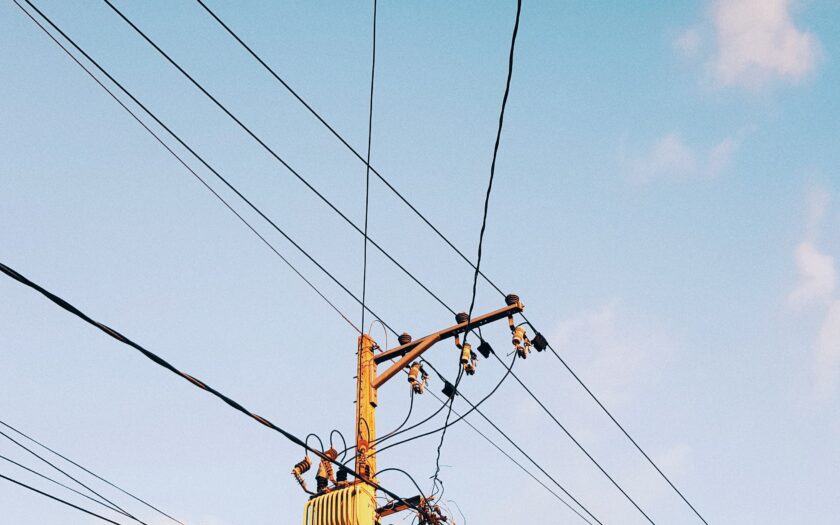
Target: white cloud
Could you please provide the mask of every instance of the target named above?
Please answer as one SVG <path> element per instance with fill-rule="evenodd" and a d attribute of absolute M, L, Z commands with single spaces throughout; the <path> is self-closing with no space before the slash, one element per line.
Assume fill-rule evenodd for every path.
<path fill-rule="evenodd" d="M 830 305 L 823 321 L 815 344 L 816 360 L 816 392 L 822 398 L 830 398 L 836 393 L 840 379 L 840 300 L 835 299 Z"/>
<path fill-rule="evenodd" d="M 664 366 L 671 351 L 672 345 L 669 339 L 643 319 L 632 319 L 618 301 L 613 301 L 597 309 L 585 311 L 571 318 L 561 321 L 554 332 L 552 340 L 560 351 L 586 360 L 579 365 L 595 390 L 612 406 L 629 402 L 634 389 L 645 383 L 646 378 L 655 377 L 654 368 Z"/>
<path fill-rule="evenodd" d="M 661 179 L 675 179 L 695 177 L 714 177 L 725 171 L 729 166 L 747 131 L 746 128 L 733 135 L 725 138 L 705 151 L 697 151 L 686 143 L 679 134 L 672 132 L 654 142 L 646 152 L 629 156 L 622 154 L 622 163 L 625 171 L 630 179 L 640 182 L 649 182 Z"/>
<path fill-rule="evenodd" d="M 715 0 L 713 7 L 713 20 L 716 36 L 717 50 L 709 65 L 712 76 L 719 86 L 741 86 L 751 88 L 758 87 L 773 79 L 782 79 L 790 81 L 799 81 L 815 69 L 820 47 L 817 38 L 812 34 L 797 28 L 791 16 L 791 0 Z"/>
<path fill-rule="evenodd" d="M 790 302 L 800 306 L 812 304 L 816 302 L 824 302 L 830 299 L 835 289 L 837 277 L 834 257 L 821 253 L 811 241 L 803 241 L 795 248 L 795 259 L 800 281 L 796 287 L 789 295 Z"/>
<path fill-rule="evenodd" d="M 835 257 L 819 251 L 816 242 L 821 224 L 828 208 L 829 194 L 823 190 L 818 189 L 810 192 L 808 197 L 806 239 L 798 244 L 795 250 L 795 257 L 799 278 L 798 284 L 789 295 L 789 301 L 797 306 L 816 305 L 823 307 L 820 311 L 822 318 L 819 331 L 813 345 L 814 358 L 815 392 L 820 399 L 832 398 L 837 391 L 840 384 L 840 298 L 837 294 L 837 274 Z"/>

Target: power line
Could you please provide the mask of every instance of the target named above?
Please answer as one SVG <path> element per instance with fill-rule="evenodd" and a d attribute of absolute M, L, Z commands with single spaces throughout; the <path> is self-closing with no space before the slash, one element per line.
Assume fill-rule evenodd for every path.
<path fill-rule="evenodd" d="M 94 512 L 47 493 L 38 489 L 6 476 L 0 473 L 0 478 L 4 479 L 17 485 L 56 501 L 82 512 L 97 518 L 105 522 L 115 525 L 123 525 L 118 522 L 112 520 Z"/>
<path fill-rule="evenodd" d="M 468 257 L 398 190 L 373 166 L 319 113 L 285 80 L 269 65 L 235 32 L 213 11 L 201 0 L 196 0 L 207 13 L 228 33 L 274 78 L 296 99 L 360 161 L 368 165 L 371 172 L 447 245 L 470 266 L 493 288 L 503 296 L 507 294 L 496 283 L 479 270 L 478 266 Z M 549 344 L 548 346 L 566 369 L 624 435 L 703 523 L 708 524 L 706 520 L 679 489 L 674 484 L 605 406 L 601 401 Z M 534 329 L 533 324 L 527 323 Z"/>
<path fill-rule="evenodd" d="M 208 91 L 126 16 L 108 0 L 103 0 L 107 5 L 150 45 L 198 89 L 207 97 L 274 158 L 326 204 L 348 224 L 360 234 L 365 235 L 363 230 L 350 219 L 298 172 L 237 117 L 223 104 Z M 368 242 L 400 269 L 405 274 L 453 314 L 455 313 L 449 306 L 400 263 L 395 259 L 376 242 L 368 236 Z"/>
<path fill-rule="evenodd" d="M 108 504 L 92 497 L 86 494 L 35 470 L 5 456 L 0 455 L 0 459 L 1 459 L 22 469 L 74 493 L 107 509 L 129 517 L 131 517 L 117 509 L 112 507 Z"/>
<path fill-rule="evenodd" d="M 468 405 L 488 423 L 525 457 L 552 482 L 590 517 L 600 525 L 604 524 L 599 520 L 579 501 L 562 485 L 528 454 L 511 438 L 503 431 L 479 409 L 465 396 L 462 393 L 460 396 Z M 446 378 L 430 363 L 426 362 L 442 381 L 446 381 Z M 583 519 L 588 522 L 579 512 L 566 502 L 566 505 Z"/>
<path fill-rule="evenodd" d="M 361 330 L 364 330 L 365 318 L 365 311 L 367 264 L 368 230 L 369 208 L 370 164 L 372 137 L 372 124 L 375 78 L 376 52 L 376 32 L 377 10 L 377 1 L 373 0 L 373 6 L 372 29 L 372 53 L 370 83 L 367 148 L 366 166 L 365 189 L 363 257 L 362 301 L 362 313 Z"/>
<path fill-rule="evenodd" d="M 250 230 L 341 316 L 354 330 L 358 330 L 353 322 L 333 303 L 239 213 L 152 130 L 60 42 L 37 20 L 19 4 L 17 0 L 13 0 L 18 7 L 78 65 L 148 132 L 219 200 Z M 79 52 L 147 114 L 221 181 L 257 213 L 334 282 L 358 302 L 362 302 L 331 273 L 258 208 L 224 177 L 199 155 L 120 83 L 36 7 L 26 0 L 29 5 L 34 9 Z M 366 310 L 377 319 L 380 317 L 367 306 Z"/>
<path fill-rule="evenodd" d="M 28 440 L 58 457 L 82 470 L 92 476 L 112 487 L 165 517 L 181 525 L 185 525 L 184 523 L 137 496 L 125 490 L 74 461 L 19 430 L 0 420 L 0 425 L 2 425 Z"/>
<path fill-rule="evenodd" d="M 107 502 L 106 506 L 119 513 L 143 525 L 148 525 L 143 522 L 109 499 L 78 479 L 48 460 L 29 448 L 2 431 L 0 431 L 0 435 L 4 437 L 22 449 L 35 457 L 41 461 L 87 490 L 91 493 L 100 498 L 100 502 Z"/>
<path fill-rule="evenodd" d="M 337 466 L 342 466 L 340 462 L 328 456 L 323 452 L 310 447 L 301 439 L 273 423 L 267 419 L 252 412 L 236 401 L 191 375 L 179 370 L 163 359 L 112 328 L 93 319 L 65 300 L 40 286 L 4 264 L 0 262 L 0 271 L 17 281 L 37 291 L 56 304 L 115 339 L 133 348 L 158 365 L 188 381 L 197 387 L 213 395 L 231 407 L 266 427 L 279 433 L 292 442 Z M 400 501 L 406 500 L 378 484 L 363 478 L 351 468 L 343 467 L 350 474 L 377 489 Z M 405 502 L 411 507 L 422 512 L 419 508 Z"/>
<path fill-rule="evenodd" d="M 511 373 L 513 377 L 530 396 L 567 436 L 621 493 L 645 518 L 650 524 L 655 525 L 653 521 L 634 499 L 629 495 L 586 449 L 570 432 L 545 405 L 523 382 L 515 373 Z M 504 363 L 496 356 L 502 364 Z"/>

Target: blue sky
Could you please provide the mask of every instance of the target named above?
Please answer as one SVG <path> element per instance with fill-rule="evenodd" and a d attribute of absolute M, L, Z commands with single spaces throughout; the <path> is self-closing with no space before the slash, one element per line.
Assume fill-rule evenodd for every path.
<path fill-rule="evenodd" d="M 840 509 L 840 290 L 836 278 L 840 247 L 840 134 L 838 5 L 825 0 L 736 0 L 662 3 L 524 2 L 512 84 L 481 266 L 501 287 L 519 293 L 531 319 L 712 524 L 834 524 Z M 0 159 L 0 255 L 9 265 L 297 435 L 352 431 L 356 333 L 228 212 L 14 6 L 0 6 Z M 0 417 L 188 522 L 206 525 L 297 523 L 305 500 L 288 472 L 303 452 L 13 282 L 0 279 Z M 514 2 L 379 2 L 372 164 L 469 255 L 475 251 L 507 61 Z M 38 6 L 352 290 L 361 291 L 362 239 L 243 133 L 100 2 L 69 3 L 43 0 Z M 364 168 L 194 3 L 186 1 L 114 2 L 354 221 L 363 220 Z M 360 151 L 366 140 L 371 5 L 365 2 L 213 2 L 208 4 Z M 515 370 L 658 523 L 698 522 L 551 355 L 535 354 Z M 580 523 L 577 518 L 466 426 L 451 427 L 442 453 L 442 480 L 469 523 Z M 518 386 L 511 381 L 486 403 L 486 412 L 605 523 L 645 522 Z M 376 180 L 371 185 L 370 235 L 449 304 L 468 309 L 472 273 L 468 267 Z M 369 304 L 394 328 L 419 336 L 452 323 L 451 315 L 377 253 L 371 253 L 368 274 Z M 8 523 L 94 523 L 81 515 L 7 484 L 0 486 L 0 507 Z M 407 468 L 428 488 L 437 440 L 428 438 L 381 454 L 378 465 Z M 355 321 L 359 307 L 262 222 L 255 225 Z M 408 406 L 408 386 L 397 380 L 380 392 L 379 429 L 384 432 L 400 423 Z M 502 376 L 498 363 L 482 362 L 463 387 L 472 400 L 482 397 Z M 456 351 L 445 343 L 428 353 L 432 362 L 454 375 Z M 502 298 L 480 285 L 476 311 L 496 309 Z M 507 349 L 507 328 L 500 324 L 484 331 L 497 349 Z M 380 481 L 401 493 L 413 493 L 409 481 L 387 473 Z M 438 402 L 427 395 L 415 400 L 415 418 L 433 411 Z M 36 465 L 9 443 L 0 443 L 0 453 Z M 56 491 L 6 464 L 0 471 Z M 470 419 L 508 449 L 479 419 Z"/>

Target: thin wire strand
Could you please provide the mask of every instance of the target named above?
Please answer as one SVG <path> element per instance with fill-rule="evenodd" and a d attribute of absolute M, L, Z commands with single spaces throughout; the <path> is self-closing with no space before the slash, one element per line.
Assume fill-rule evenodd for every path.
<path fill-rule="evenodd" d="M 2 431 L 0 431 L 1 435 L 14 444 L 50 467 L 63 475 L 88 491 L 100 499 L 100 503 L 105 504 L 113 510 L 143 525 L 148 525 L 143 522 L 121 507 L 86 484 L 70 474 L 28 447 Z"/>
<path fill-rule="evenodd" d="M 115 525 L 122 525 L 121 523 L 112 520 L 94 512 L 74 504 L 70 502 L 40 490 L 24 483 L 16 480 L 0 473 L 0 478 L 4 479 L 10 482 L 58 502 L 108 523 Z"/>
<path fill-rule="evenodd" d="M 362 312 L 361 329 L 364 330 L 365 320 L 366 283 L 367 267 L 368 230 L 369 220 L 369 200 L 370 178 L 370 163 L 372 139 L 372 124 L 375 80 L 376 50 L 376 43 L 377 1 L 373 0 L 372 35 L 372 53 L 370 83 L 367 148 L 366 166 L 365 189 L 363 257 L 362 302 Z"/>
<path fill-rule="evenodd" d="M 528 454 L 511 438 L 503 431 L 474 404 L 461 392 L 460 396 L 468 405 L 488 423 L 541 472 L 590 517 L 600 525 L 604 525 L 601 521 L 593 515 L 591 511 L 585 506 Z M 447 380 L 442 375 L 432 364 L 427 362 L 432 370 L 443 380 Z M 589 521 L 581 515 L 579 511 L 564 501 L 569 508 L 584 520 Z"/>
<path fill-rule="evenodd" d="M 194 170 L 151 129 L 82 63 L 37 20 L 20 5 L 17 0 L 12 1 L 80 67 L 148 132 L 194 176 L 209 191 L 273 252 L 289 267 L 358 333 L 358 327 L 284 256 Z M 48 19 L 44 17 L 56 31 L 60 33 L 79 52 L 159 125 L 252 209 L 257 213 L 301 253 L 357 302 L 361 304 L 360 299 L 354 294 L 275 223 L 269 218 L 224 177 L 200 156 L 184 141 L 159 119 L 129 91 L 94 60 L 59 28 Z M 378 320 L 379 316 L 367 306 L 367 311 Z M 30 3 L 33 9 L 37 9 Z"/>
<path fill-rule="evenodd" d="M 181 525 L 185 525 L 184 523 L 137 496 L 129 492 L 97 474 L 80 464 L 58 452 L 18 429 L 1 420 L 0 424 L 24 438 L 56 456 L 80 469 L 90 475 L 133 499 L 158 513 L 163 516 Z"/>
<path fill-rule="evenodd" d="M 108 504 L 90 496 L 84 493 L 46 475 L 5 456 L 0 455 L 0 459 L 1 459 L 43 479 L 74 493 L 111 511 L 116 512 L 126 517 L 130 517 L 118 509 L 113 507 Z"/>
<path fill-rule="evenodd" d="M 232 120 L 267 152 L 300 181 L 323 202 L 362 236 L 365 232 L 341 211 L 306 179 L 267 144 L 196 80 L 114 5 L 110 0 L 101 0 L 106 4 L 139 35 Z M 368 235 L 368 242 L 412 280 L 445 308 L 452 310 L 440 297 L 431 290 Z"/>

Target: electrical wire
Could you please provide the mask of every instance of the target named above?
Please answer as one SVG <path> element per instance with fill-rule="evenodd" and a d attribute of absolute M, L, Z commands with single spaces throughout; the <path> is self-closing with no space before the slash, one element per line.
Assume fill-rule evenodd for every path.
<path fill-rule="evenodd" d="M 308 450 L 308 443 L 310 438 L 313 437 L 318 441 L 322 451 L 325 450 L 322 439 L 317 434 L 313 433 L 309 433 L 306 437 L 304 441 L 305 443 L 305 450 Z"/>
<path fill-rule="evenodd" d="M 385 440 L 399 433 L 409 420 L 413 410 L 415 394 L 414 390 L 410 390 L 410 403 L 408 411 L 403 421 L 393 430 L 382 437 L 374 441 L 374 445 L 378 445 L 380 442 Z"/>
<path fill-rule="evenodd" d="M 513 366 L 516 361 L 515 355 L 505 373 L 493 389 L 480 400 L 468 411 L 460 415 L 453 422 L 446 421 L 443 426 L 433 430 L 422 433 L 388 445 L 377 451 L 380 454 L 389 449 L 415 440 L 441 432 L 445 432 L 447 428 L 465 419 L 467 415 L 476 410 L 498 390 L 512 371 Z M 438 375 L 443 381 L 448 382 L 428 361 L 423 360 L 424 363 L 429 365 Z M 457 395 L 462 395 L 456 386 L 452 399 Z M 444 402 L 443 406 L 449 406 L 451 413 L 452 403 Z M 400 434 L 407 432 L 417 424 L 399 433 Z"/>
<path fill-rule="evenodd" d="M 350 219 L 308 181 L 237 117 L 232 112 L 197 81 L 124 14 L 109 0 L 101 0 L 106 4 L 139 35 L 219 108 L 268 153 L 300 181 L 323 202 L 361 235 L 365 235 L 363 230 Z M 455 313 L 439 296 L 432 291 L 368 235 L 368 242 L 412 280 L 452 313 Z"/>
<path fill-rule="evenodd" d="M 99 498 L 101 504 L 104 504 L 112 510 L 121 514 L 143 525 L 148 525 L 134 516 L 111 500 L 99 493 L 89 486 L 26 446 L 4 432 L 0 430 L 1 435 L 16 445 L 74 482 Z"/>
<path fill-rule="evenodd" d="M 372 35 L 372 53 L 370 83 L 367 148 L 365 186 L 364 226 L 363 257 L 362 300 L 362 314 L 361 329 L 364 330 L 365 320 L 365 311 L 364 307 L 366 295 L 367 257 L 368 235 L 369 203 L 370 175 L 370 163 L 372 139 L 372 124 L 375 77 L 376 53 L 376 32 L 377 10 L 377 1 L 373 0 Z"/>
<path fill-rule="evenodd" d="M 153 505 L 133 494 L 102 477 L 85 467 L 62 454 L 47 446 L 16 428 L 1 420 L 0 424 L 13 432 L 44 449 L 65 461 L 71 464 L 129 497 L 151 509 L 163 516 L 181 525 L 185 525 L 184 523 Z"/>
<path fill-rule="evenodd" d="M 650 524 L 655 525 L 651 518 L 625 490 L 600 464 L 557 418 L 546 406 L 522 381 L 514 372 L 512 375 L 519 384 L 542 409 L 566 435 L 586 456 L 601 472 L 621 493 L 645 518 Z M 500 363 L 505 364 L 496 356 Z"/>
<path fill-rule="evenodd" d="M 390 467 L 385 469 L 377 471 L 377 476 L 381 476 L 382 474 L 387 472 L 392 471 L 398 472 L 404 474 L 412 483 L 418 491 L 418 493 L 422 498 L 424 494 L 420 488 L 418 483 L 415 480 L 409 473 L 402 469 L 394 467 Z"/>
<path fill-rule="evenodd" d="M 369 166 L 371 172 L 450 248 L 464 261 L 470 266 L 493 288 L 502 296 L 507 295 L 496 283 L 480 270 L 478 266 L 397 189 L 373 166 L 319 113 L 285 80 L 269 65 L 235 32 L 213 11 L 201 0 L 196 0 L 199 5 L 275 79 L 296 99 L 361 162 Z M 549 347 L 564 367 L 638 451 L 703 523 L 708 525 L 707 521 L 687 498 L 675 485 L 591 390 L 549 344 Z"/>
<path fill-rule="evenodd" d="M 562 485 L 528 454 L 478 408 L 477 404 L 473 404 L 462 392 L 459 396 L 478 414 L 512 445 L 565 494 L 585 512 L 590 517 L 600 525 L 604 524 L 597 518 L 576 498 Z M 446 379 L 431 363 L 426 362 L 442 381 L 446 381 Z M 586 518 L 581 515 L 579 511 L 566 502 L 562 502 L 580 517 L 586 521 Z"/>
<path fill-rule="evenodd" d="M 454 387 L 454 391 L 448 402 L 449 406 L 445 420 L 444 425 L 441 429 L 441 436 L 436 450 L 435 471 L 432 478 L 432 486 L 431 495 L 434 496 L 437 492 L 437 487 L 439 482 L 440 464 L 441 451 L 443 446 L 451 415 L 455 397 L 457 393 L 460 382 L 464 374 L 464 371 L 459 362 L 459 366 Z"/>
<path fill-rule="evenodd" d="M 115 525 L 122 525 L 121 523 L 112 520 L 94 512 L 74 504 L 70 502 L 45 492 L 0 473 L 0 478 L 4 479 L 19 486 L 61 503 L 82 512 L 108 523 Z"/>
<path fill-rule="evenodd" d="M 345 448 L 342 454 L 343 454 L 342 459 L 346 456 L 347 444 L 346 440 L 342 432 L 337 429 L 333 429 L 330 433 L 330 447 L 335 449 L 332 438 L 334 434 L 338 434 L 341 439 L 343 443 Z"/>
<path fill-rule="evenodd" d="M 63 37 L 139 107 L 222 182 L 288 241 L 293 246 L 357 302 L 362 303 L 352 292 L 273 221 L 269 218 L 202 157 L 167 126 L 106 70 L 28 0 L 24 0 L 34 9 Z M 359 331 L 357 326 L 262 235 L 174 151 L 82 63 L 16 0 L 12 0 L 24 13 L 76 63 L 173 156 L 207 189 L 253 233 L 304 281 L 312 289 L 355 330 Z M 367 311 L 378 320 L 378 315 L 366 306 Z"/>
<path fill-rule="evenodd" d="M 63 483 L 35 470 L 5 456 L 0 455 L 0 459 L 1 459 L 39 477 L 59 486 L 93 502 L 111 511 L 113 511 L 130 518 L 130 516 L 104 502 L 90 496 Z"/>
<path fill-rule="evenodd" d="M 17 281 L 37 291 L 56 304 L 115 339 L 133 348 L 158 365 L 188 381 L 197 387 L 215 396 L 229 406 L 268 428 L 277 432 L 293 443 L 303 447 L 316 455 L 320 458 L 340 467 L 341 463 L 331 458 L 321 451 L 309 447 L 306 442 L 263 417 L 249 410 L 239 403 L 200 380 L 178 369 L 157 355 L 138 344 L 119 332 L 108 326 L 93 319 L 65 300 L 40 286 L 4 264 L 0 262 L 0 271 Z M 363 478 L 354 470 L 344 467 L 351 475 L 360 480 L 419 511 L 416 506 L 408 504 L 404 499 L 373 481 Z"/>

